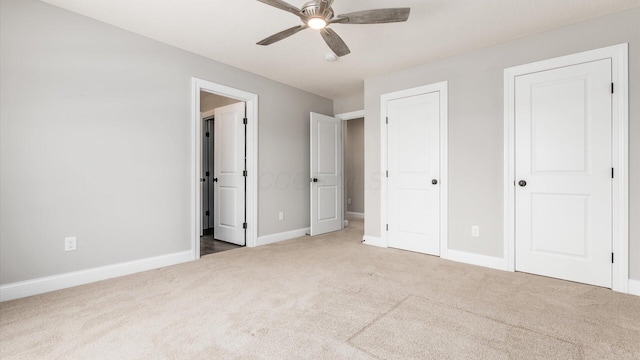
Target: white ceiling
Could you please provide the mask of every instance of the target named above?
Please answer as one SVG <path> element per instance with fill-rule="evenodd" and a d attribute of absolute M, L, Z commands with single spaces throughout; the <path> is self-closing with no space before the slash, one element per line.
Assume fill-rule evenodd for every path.
<path fill-rule="evenodd" d="M 396 7 L 411 7 L 409 22 L 377 25 L 355 25 L 333 24 L 333 28 L 351 48 L 352 53 L 333 63 L 326 62 L 323 57 L 330 51 L 316 30 L 307 29 L 282 41 L 266 47 L 255 45 L 259 40 L 290 27 L 301 24 L 300 20 L 294 15 L 253 0 L 42 0 L 49 3 L 177 47 L 313 93 L 334 99 L 355 95 L 363 91 L 363 80 L 368 77 L 391 72 L 471 50 L 489 46 L 601 16 L 640 6 L 640 0 L 335 0 L 333 7 L 337 14 L 369 9 Z M 288 0 L 292 4 L 300 8 L 307 0 Z"/>

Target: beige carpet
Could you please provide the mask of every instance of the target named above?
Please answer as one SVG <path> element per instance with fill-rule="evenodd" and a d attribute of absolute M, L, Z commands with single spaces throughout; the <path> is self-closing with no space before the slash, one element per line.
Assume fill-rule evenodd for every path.
<path fill-rule="evenodd" d="M 243 248 L 207 256 L 198 261 L 0 304 L 0 359 L 475 359 L 640 359 L 640 298 L 600 288 L 520 273 L 509 273 L 451 262 L 434 257 L 396 250 L 361 245 L 362 221 L 352 221 L 349 230 L 313 238 L 307 237 L 253 249 Z"/>

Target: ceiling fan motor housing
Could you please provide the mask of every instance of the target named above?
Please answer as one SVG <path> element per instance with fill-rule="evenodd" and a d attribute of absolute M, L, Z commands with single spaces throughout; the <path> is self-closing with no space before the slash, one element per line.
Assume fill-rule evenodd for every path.
<path fill-rule="evenodd" d="M 320 4 L 320 0 L 310 1 L 304 4 L 304 5 L 300 11 L 308 17 L 306 18 L 319 18 L 323 19 L 327 22 L 333 18 L 335 14 L 332 8 L 331 9 L 332 0 L 328 1 L 325 9 L 323 13 L 320 12 L 321 9 Z"/>

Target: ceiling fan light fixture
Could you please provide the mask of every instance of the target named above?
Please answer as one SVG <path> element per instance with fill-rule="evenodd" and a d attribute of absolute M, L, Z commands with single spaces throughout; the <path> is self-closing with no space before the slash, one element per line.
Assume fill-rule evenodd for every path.
<path fill-rule="evenodd" d="M 307 22 L 308 26 L 313 29 L 319 30 L 323 29 L 327 26 L 327 22 L 325 19 L 317 17 L 311 17 Z"/>

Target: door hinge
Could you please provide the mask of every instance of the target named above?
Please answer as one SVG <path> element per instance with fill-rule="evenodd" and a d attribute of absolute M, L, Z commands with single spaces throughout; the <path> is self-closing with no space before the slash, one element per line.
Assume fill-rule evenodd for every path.
<path fill-rule="evenodd" d="M 612 81 L 611 86 L 611 94 L 614 94 L 614 84 Z"/>
<path fill-rule="evenodd" d="M 387 169 L 386 174 L 386 178 L 390 177 L 389 176 L 389 172 Z"/>
<path fill-rule="evenodd" d="M 248 174 L 247 170 L 244 170 L 243 173 L 243 177 L 247 177 L 248 175 Z"/>
<path fill-rule="evenodd" d="M 386 124 L 390 123 L 389 122 L 389 118 L 387 116 L 386 118 Z"/>
<path fill-rule="evenodd" d="M 248 124 L 248 120 L 245 116 L 245 118 L 243 118 L 243 124 L 246 125 Z"/>
<path fill-rule="evenodd" d="M 210 211 L 207 210 L 205 213 L 206 216 L 210 216 Z"/>
<path fill-rule="evenodd" d="M 611 262 L 613 265 L 614 261 L 614 254 L 612 251 L 611 256 Z"/>
<path fill-rule="evenodd" d="M 613 180 L 614 176 L 614 168 L 611 168 L 611 177 Z"/>
<path fill-rule="evenodd" d="M 210 137 L 210 133 L 208 132 L 206 132 L 205 136 L 208 137 Z"/>
<path fill-rule="evenodd" d="M 206 171 L 205 176 L 209 177 L 210 176 L 210 172 L 208 171 Z"/>
<path fill-rule="evenodd" d="M 243 229 L 247 229 L 248 227 L 248 225 L 245 221 L 243 224 Z"/>
<path fill-rule="evenodd" d="M 390 225 L 386 224 L 386 231 L 389 231 L 389 226 Z"/>

